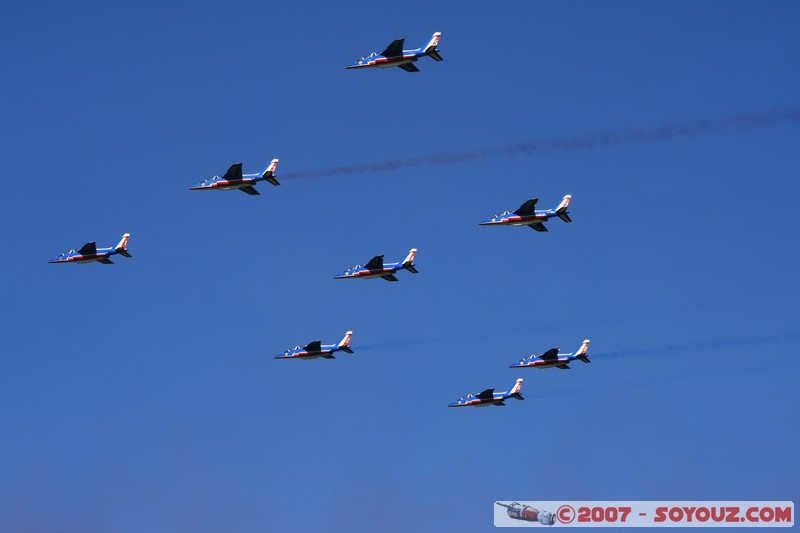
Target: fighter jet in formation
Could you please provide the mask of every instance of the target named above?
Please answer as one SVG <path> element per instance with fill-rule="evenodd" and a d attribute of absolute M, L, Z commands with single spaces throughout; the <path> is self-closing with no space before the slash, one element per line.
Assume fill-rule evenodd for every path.
<path fill-rule="evenodd" d="M 189 190 L 223 190 L 238 189 L 250 195 L 257 195 L 261 194 L 252 186 L 261 181 L 267 181 L 276 187 L 281 184 L 273 177 L 279 160 L 274 158 L 267 167 L 259 173 L 242 175 L 242 163 L 236 163 L 229 168 L 225 175 L 221 177 L 217 176 L 207 179 L 191 188 Z"/>
<path fill-rule="evenodd" d="M 480 223 L 480 225 L 489 226 L 507 225 L 514 226 L 524 226 L 526 225 L 539 232 L 547 232 L 548 230 L 543 223 L 549 219 L 556 216 L 567 222 L 573 222 L 569 216 L 567 209 L 571 199 L 571 195 L 565 195 L 560 203 L 555 208 L 547 210 L 534 210 L 539 198 L 534 198 L 527 201 L 515 211 L 511 212 L 507 211 L 499 215 L 496 215 Z"/>
<path fill-rule="evenodd" d="M 418 273 L 413 263 L 414 258 L 417 252 L 417 248 L 412 248 L 406 258 L 401 262 L 384 264 L 383 260 L 384 256 L 380 255 L 373 258 L 365 265 L 357 265 L 335 276 L 334 279 L 367 278 L 375 278 L 380 277 L 389 281 L 394 282 L 399 280 L 393 274 L 404 269 L 416 274 Z"/>
<path fill-rule="evenodd" d="M 334 358 L 333 353 L 339 351 L 344 351 L 350 354 L 354 353 L 349 345 L 353 332 L 348 330 L 343 338 L 338 344 L 326 345 L 322 345 L 320 340 L 316 340 L 303 347 L 298 346 L 286 351 L 281 355 L 274 357 L 277 359 L 290 359 L 294 358 L 309 359 L 313 359 L 319 357 L 330 358 Z"/>
<path fill-rule="evenodd" d="M 559 348 L 553 348 L 540 355 L 530 355 L 509 366 L 511 368 L 523 368 L 527 367 L 544 368 L 555 367 L 561 369 L 571 369 L 567 364 L 575 360 L 580 360 L 585 363 L 590 363 L 587 354 L 590 339 L 585 339 L 580 347 L 575 354 L 563 354 L 559 353 Z"/>
<path fill-rule="evenodd" d="M 520 392 L 523 380 L 522 378 L 519 378 L 511 389 L 505 392 L 494 393 L 494 388 L 489 388 L 478 394 L 470 394 L 460 398 L 456 401 L 449 404 L 448 407 L 455 407 L 468 406 L 481 407 L 491 405 L 501 406 L 505 405 L 504 401 L 512 397 L 520 400 L 524 400 Z"/>
<path fill-rule="evenodd" d="M 437 61 L 443 60 L 436 48 L 442 32 L 435 32 L 429 42 L 424 46 L 420 48 L 412 50 L 403 50 L 404 39 L 398 39 L 394 41 L 380 54 L 374 52 L 367 56 L 346 66 L 346 69 L 399 67 L 409 72 L 419 72 L 419 70 L 414 64 L 419 58 L 427 56 Z"/>
<path fill-rule="evenodd" d="M 77 251 L 73 249 L 67 252 L 62 253 L 47 262 L 51 263 L 87 263 L 96 261 L 105 264 L 113 264 L 109 257 L 116 254 L 124 255 L 123 256 L 131 259 L 131 255 L 127 250 L 127 243 L 131 234 L 126 233 L 116 246 L 108 248 L 97 248 L 95 242 L 90 242 L 86 244 Z"/>

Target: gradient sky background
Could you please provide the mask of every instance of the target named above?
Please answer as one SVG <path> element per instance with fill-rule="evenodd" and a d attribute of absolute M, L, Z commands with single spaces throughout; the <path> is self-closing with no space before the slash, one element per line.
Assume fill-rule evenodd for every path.
<path fill-rule="evenodd" d="M 0 531 L 483 531 L 492 528 L 494 500 L 797 500 L 800 495 L 798 252 L 796 205 L 800 192 L 800 5 L 796 2 L 286 2 L 86 3 L 10 1 L 0 4 L 1 156 L 5 174 L 0 200 L 3 251 L 0 388 Z M 279 156 L 278 175 L 357 164 L 687 124 L 774 113 L 781 119 L 768 127 L 716 127 L 704 134 L 382 172 L 284 179 L 279 189 L 260 183 L 261 197 L 229 192 L 189 192 L 188 187 L 241 161 L 250 173 Z M 344 65 L 403 36 L 409 49 L 426 43 L 433 31 L 441 31 L 442 63 L 422 58 L 418 75 L 399 70 L 345 71 Z M 483 228 L 478 221 L 537 196 L 549 208 L 570 192 L 573 224 L 551 221 L 546 235 L 523 228 Z M 418 277 L 401 271 L 400 282 L 332 280 L 333 274 L 382 253 L 393 262 L 417 246 Z M 116 256 L 114 265 L 47 265 L 56 253 L 93 241 L 110 246 L 130 231 L 132 260 Z M 556 346 L 571 352 L 588 336 L 592 365 L 574 364 L 572 371 L 508 369 L 513 359 Z M 332 360 L 276 361 L 273 356 L 296 344 L 337 341 L 351 328 L 355 353 Z M 507 388 L 523 376 L 525 400 L 502 408 L 448 409 L 447 404 L 465 393 Z"/>

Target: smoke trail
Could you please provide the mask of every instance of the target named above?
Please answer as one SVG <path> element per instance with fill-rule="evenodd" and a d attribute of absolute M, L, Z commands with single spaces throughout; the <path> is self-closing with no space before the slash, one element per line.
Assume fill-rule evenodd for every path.
<path fill-rule="evenodd" d="M 752 336 L 732 339 L 722 339 L 688 343 L 681 343 L 635 349 L 589 354 L 591 358 L 606 358 L 639 356 L 662 355 L 673 353 L 693 351 L 715 351 L 757 345 L 797 341 L 800 337 L 800 332 L 793 332 L 788 331 L 776 334 Z"/>
<path fill-rule="evenodd" d="M 628 395 L 636 388 L 649 387 L 654 380 L 661 385 L 683 383 L 689 381 L 697 381 L 704 382 L 712 372 L 715 380 L 728 379 L 744 372 L 751 378 L 754 374 L 774 371 L 771 365 L 726 365 L 710 364 L 706 366 L 695 365 L 692 372 L 687 372 L 682 367 L 670 374 L 659 373 L 655 378 L 653 374 L 642 374 L 635 377 L 606 376 L 606 381 L 594 382 L 590 386 L 572 387 L 560 387 L 556 390 L 536 391 L 536 398 L 557 397 L 574 397 L 610 390 L 625 390 Z M 590 359 L 621 357 L 659 355 L 684 352 L 691 353 L 702 351 L 704 356 L 726 354 L 723 350 L 751 346 L 761 346 L 786 342 L 796 342 L 800 337 L 800 332 L 788 332 L 764 335 L 689 343 L 684 343 L 632 350 L 590 354 Z"/>
<path fill-rule="evenodd" d="M 479 160 L 525 156 L 560 151 L 587 150 L 597 147 L 639 143 L 726 133 L 730 131 L 769 128 L 780 124 L 800 121 L 800 109 L 790 109 L 758 115 L 747 115 L 681 124 L 670 124 L 648 129 L 639 129 L 587 135 L 559 140 L 517 144 L 511 146 L 456 152 L 446 152 L 402 159 L 394 159 L 377 162 L 327 168 L 309 171 L 292 172 L 283 174 L 282 178 L 287 179 L 317 176 L 336 176 L 389 171 L 400 169 L 448 165 Z"/>

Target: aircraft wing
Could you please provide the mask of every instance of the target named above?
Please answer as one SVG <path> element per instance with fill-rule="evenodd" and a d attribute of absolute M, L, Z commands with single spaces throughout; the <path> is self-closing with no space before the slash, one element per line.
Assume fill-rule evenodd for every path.
<path fill-rule="evenodd" d="M 482 400 L 492 399 L 493 397 L 494 392 L 494 388 L 490 388 L 485 390 L 477 395 L 475 396 L 478 398 Z"/>
<path fill-rule="evenodd" d="M 379 255 L 372 258 L 365 266 L 366 269 L 371 270 L 383 270 L 383 255 Z"/>
<path fill-rule="evenodd" d="M 304 349 L 308 352 L 317 352 L 321 350 L 321 341 L 319 340 L 315 340 L 304 347 Z"/>
<path fill-rule="evenodd" d="M 245 186 L 247 187 L 241 187 L 240 190 L 250 195 L 260 195 L 260 194 L 254 187 L 250 186 Z"/>
<path fill-rule="evenodd" d="M 533 214 L 535 210 L 536 205 L 538 201 L 538 198 L 534 198 L 527 201 L 514 212 L 519 215 L 526 215 Z"/>
<path fill-rule="evenodd" d="M 236 163 L 230 167 L 226 173 L 223 177 L 223 179 L 228 180 L 242 180 L 242 163 Z"/>
<path fill-rule="evenodd" d="M 406 63 L 408 64 L 404 64 L 398 65 L 400 69 L 401 68 L 409 72 L 419 72 L 420 70 L 412 63 Z"/>
<path fill-rule="evenodd" d="M 394 275 L 390 274 L 382 276 L 380 276 L 384 279 L 388 281 L 393 282 L 399 281 Z"/>
<path fill-rule="evenodd" d="M 96 243 L 94 242 L 89 242 L 84 245 L 78 252 L 82 255 L 95 255 L 96 253 Z"/>
<path fill-rule="evenodd" d="M 570 367 L 566 364 L 562 364 L 560 365 L 556 365 L 557 368 L 562 369 L 570 369 Z"/>
<path fill-rule="evenodd" d="M 528 226 L 539 232 L 547 232 L 548 230 L 542 223 L 538 222 L 530 225 Z"/>
<path fill-rule="evenodd" d="M 98 262 L 105 264 L 113 264 L 113 263 L 110 259 L 106 257 L 107 258 L 98 259 Z"/>
<path fill-rule="evenodd" d="M 381 55 L 388 58 L 393 57 L 402 56 L 403 52 L 404 38 L 393 41 L 381 54 Z"/>
<path fill-rule="evenodd" d="M 540 356 L 542 360 L 553 360 L 557 359 L 559 348 L 552 348 Z"/>

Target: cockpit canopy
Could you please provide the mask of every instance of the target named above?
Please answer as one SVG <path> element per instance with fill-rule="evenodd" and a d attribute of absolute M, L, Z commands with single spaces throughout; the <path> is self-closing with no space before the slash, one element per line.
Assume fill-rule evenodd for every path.
<path fill-rule="evenodd" d="M 368 55 L 360 58 L 361 61 L 366 61 L 371 59 L 379 55 L 377 52 L 373 52 Z"/>

